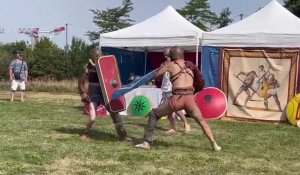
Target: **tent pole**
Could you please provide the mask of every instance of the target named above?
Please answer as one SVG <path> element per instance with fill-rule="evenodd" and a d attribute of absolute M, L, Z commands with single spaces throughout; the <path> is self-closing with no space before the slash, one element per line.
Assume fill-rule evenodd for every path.
<path fill-rule="evenodd" d="M 101 33 L 99 36 L 99 44 L 98 48 L 102 53 L 102 48 L 101 44 L 100 40 L 101 42 Z"/>
<path fill-rule="evenodd" d="M 145 60 L 144 71 L 144 75 L 146 75 L 147 61 L 148 53 L 148 49 L 149 48 L 145 47 Z"/>
<path fill-rule="evenodd" d="M 197 37 L 196 51 L 196 65 L 198 68 L 199 64 L 199 62 L 198 64 L 199 60 L 198 56 L 199 48 L 199 38 Z"/>

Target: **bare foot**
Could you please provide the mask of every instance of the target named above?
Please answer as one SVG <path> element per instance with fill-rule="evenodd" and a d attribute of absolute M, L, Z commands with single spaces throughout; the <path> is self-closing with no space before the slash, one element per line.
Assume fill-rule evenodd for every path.
<path fill-rule="evenodd" d="M 80 139 L 83 141 L 89 141 L 89 136 L 85 134 L 84 134 L 82 135 L 81 135 Z"/>
<path fill-rule="evenodd" d="M 135 148 L 139 148 L 149 150 L 150 148 L 150 144 L 147 142 L 145 141 L 140 144 L 135 145 Z"/>
<path fill-rule="evenodd" d="M 191 125 L 187 124 L 185 126 L 185 133 L 189 133 L 190 131 L 190 126 Z"/>
<path fill-rule="evenodd" d="M 176 130 L 172 129 L 168 129 L 170 130 L 166 131 L 167 136 L 168 135 L 175 134 L 176 132 Z"/>
<path fill-rule="evenodd" d="M 11 98 L 10 101 L 13 102 L 15 100 Z"/>
<path fill-rule="evenodd" d="M 216 144 L 218 143 L 214 142 L 212 144 L 214 151 L 220 151 L 221 149 L 221 147 Z"/>

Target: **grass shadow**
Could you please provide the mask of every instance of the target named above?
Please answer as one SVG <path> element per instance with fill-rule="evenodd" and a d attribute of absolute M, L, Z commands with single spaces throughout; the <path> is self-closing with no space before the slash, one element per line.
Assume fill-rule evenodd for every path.
<path fill-rule="evenodd" d="M 114 134 L 101 131 L 95 130 L 92 129 L 89 135 L 90 139 L 97 140 L 114 141 L 118 141 L 118 136 Z M 84 131 L 84 129 L 82 128 L 68 128 L 63 127 L 55 129 L 56 132 L 58 132 L 66 134 L 72 134 L 81 135 Z"/>
<path fill-rule="evenodd" d="M 83 111 L 83 105 L 78 105 L 80 106 L 72 106 L 72 108 L 78 110 L 79 111 Z"/>
<path fill-rule="evenodd" d="M 129 125 L 133 125 L 138 126 L 144 128 L 147 126 L 147 123 L 135 123 L 127 122 L 124 124 Z M 159 126 L 158 127 L 157 125 L 156 130 L 167 131 L 167 129 L 165 128 L 163 128 Z"/>
<path fill-rule="evenodd" d="M 8 98 L 1 97 L 0 100 L 1 101 L 5 101 L 9 102 L 11 100 Z M 18 101 L 20 100 L 15 100 Z"/>

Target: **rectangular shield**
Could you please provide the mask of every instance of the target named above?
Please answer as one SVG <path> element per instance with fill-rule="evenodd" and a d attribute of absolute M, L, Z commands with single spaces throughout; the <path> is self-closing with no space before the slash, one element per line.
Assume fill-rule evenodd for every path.
<path fill-rule="evenodd" d="M 98 59 L 96 65 L 97 72 L 99 79 L 99 81 L 101 88 L 105 104 L 109 106 L 109 110 L 112 112 L 120 112 L 125 110 L 126 108 L 125 98 L 124 96 L 120 96 L 120 97 L 116 99 L 112 99 L 112 94 L 113 96 L 114 92 L 120 89 L 122 85 L 121 83 L 119 71 L 116 59 L 113 55 L 109 55 L 107 56 L 103 56 Z"/>

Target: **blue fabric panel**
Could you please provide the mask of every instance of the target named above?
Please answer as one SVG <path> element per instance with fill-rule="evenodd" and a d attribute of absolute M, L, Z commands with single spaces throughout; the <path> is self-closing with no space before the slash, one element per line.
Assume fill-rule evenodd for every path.
<path fill-rule="evenodd" d="M 130 51 L 122 49 L 107 47 L 102 47 L 101 49 L 104 54 L 107 55 L 113 55 L 115 56 L 117 60 L 120 73 L 122 84 L 127 84 L 131 72 L 136 73 L 134 74 L 138 76 L 142 76 L 144 75 L 145 63 L 145 53 L 143 52 Z"/>
<path fill-rule="evenodd" d="M 217 47 L 214 47 L 206 46 L 202 48 L 201 70 L 205 81 L 205 87 L 215 87 L 220 88 L 220 81 L 221 61 L 221 48 Z"/>

